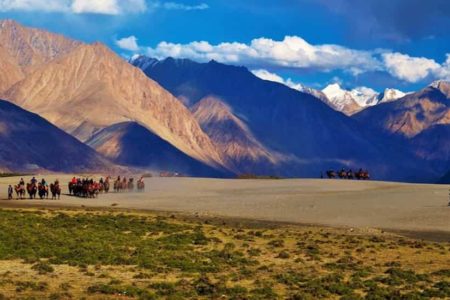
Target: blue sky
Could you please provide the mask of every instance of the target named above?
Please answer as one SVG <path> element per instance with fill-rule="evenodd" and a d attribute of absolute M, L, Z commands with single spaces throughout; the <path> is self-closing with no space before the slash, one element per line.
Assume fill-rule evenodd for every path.
<path fill-rule="evenodd" d="M 227 63 L 246 66 L 253 70 L 264 70 L 266 74 L 274 73 L 286 81 L 321 88 L 332 82 L 339 82 L 346 88 L 365 86 L 380 91 L 387 87 L 394 87 L 405 91 L 417 90 L 435 79 L 450 79 L 450 59 L 446 59 L 450 49 L 450 0 L 308 0 L 247 0 L 243 1 L 225 0 L 159 1 L 147 0 L 0 0 L 0 18 L 12 18 L 26 25 L 42 28 L 88 42 L 100 41 L 110 46 L 121 55 L 146 54 L 162 58 L 166 56 L 186 57 L 199 61 L 207 61 L 212 58 Z"/>

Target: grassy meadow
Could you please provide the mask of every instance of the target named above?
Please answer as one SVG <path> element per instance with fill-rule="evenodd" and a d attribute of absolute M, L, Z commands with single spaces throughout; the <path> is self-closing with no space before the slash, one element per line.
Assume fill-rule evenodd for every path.
<path fill-rule="evenodd" d="M 450 298 L 450 243 L 439 243 L 415 240 L 377 231 L 253 223 L 242 221 L 198 219 L 181 215 L 142 213 L 125 213 L 111 211 L 40 210 L 0 210 L 0 299 L 234 299 L 413 299 Z"/>

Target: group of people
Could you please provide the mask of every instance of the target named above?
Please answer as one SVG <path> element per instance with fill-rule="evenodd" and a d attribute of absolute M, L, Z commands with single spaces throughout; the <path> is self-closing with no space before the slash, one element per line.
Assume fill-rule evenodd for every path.
<path fill-rule="evenodd" d="M 116 180 L 114 182 L 114 190 L 115 192 L 128 191 L 133 191 L 135 187 L 134 180 L 134 178 L 129 178 L 128 181 L 126 177 L 121 178 L 121 176 L 118 176 Z M 137 189 L 138 191 L 142 191 L 145 189 L 145 185 L 143 177 L 139 177 L 141 178 L 137 181 Z"/>
<path fill-rule="evenodd" d="M 38 196 L 42 199 L 48 199 L 51 192 L 52 196 L 52 199 L 60 199 L 61 191 L 59 180 L 57 179 L 49 185 L 44 177 L 40 181 L 35 177 L 33 177 L 27 184 L 23 178 L 21 178 L 17 185 L 8 185 L 8 199 L 12 201 L 15 191 L 17 199 L 25 199 L 27 192 L 30 199 L 34 199 Z M 92 178 L 79 178 L 73 177 L 68 184 L 69 194 L 78 197 L 95 198 L 101 193 L 109 193 L 111 177 L 108 176 L 97 181 Z M 133 191 L 135 187 L 134 179 L 118 176 L 114 183 L 114 191 L 118 192 L 125 191 Z M 137 190 L 142 192 L 145 188 L 144 180 L 142 176 L 137 182 Z"/>
<path fill-rule="evenodd" d="M 103 192 L 108 193 L 110 188 L 110 184 L 109 183 L 110 177 L 106 177 L 105 179 L 101 178 L 98 182 L 91 178 L 79 178 L 73 177 L 68 185 L 69 194 L 79 197 L 94 198 L 98 196 L 98 194 Z"/>
<path fill-rule="evenodd" d="M 370 175 L 368 171 L 369 170 L 363 170 L 361 167 L 358 171 L 354 172 L 350 169 L 347 170 L 343 167 L 340 171 L 336 172 L 334 170 L 330 170 L 326 171 L 326 176 L 330 179 L 334 178 L 347 179 L 368 180 L 370 179 Z M 324 178 L 323 173 L 321 173 L 321 178 Z"/>
<path fill-rule="evenodd" d="M 98 182 L 91 178 L 85 178 L 83 179 L 74 177 L 69 183 L 69 193 L 74 196 L 83 197 L 93 198 L 97 197 L 101 193 L 108 193 L 110 189 L 110 183 L 111 177 L 109 176 L 104 179 L 102 177 Z M 127 179 L 126 177 L 121 178 L 119 175 L 114 182 L 113 187 L 115 192 L 128 191 L 134 191 L 134 179 L 132 178 Z M 145 187 L 143 176 L 137 182 L 137 187 L 138 191 L 143 191 Z"/>
<path fill-rule="evenodd" d="M 13 199 L 13 194 L 15 190 L 17 199 L 24 199 L 27 191 L 30 199 L 35 199 L 37 194 L 41 199 L 49 198 L 49 192 L 53 193 L 52 194 L 52 199 L 60 198 L 61 192 L 60 184 L 58 179 L 49 185 L 43 177 L 39 182 L 34 176 L 27 185 L 22 177 L 18 184 L 14 186 L 10 185 L 8 187 L 8 198 L 9 200 Z"/>

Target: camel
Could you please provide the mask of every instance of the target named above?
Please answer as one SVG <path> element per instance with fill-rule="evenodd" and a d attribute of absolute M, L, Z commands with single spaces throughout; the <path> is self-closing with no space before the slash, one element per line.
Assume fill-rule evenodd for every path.
<path fill-rule="evenodd" d="M 28 183 L 26 188 L 29 195 L 30 199 L 34 199 L 36 198 L 37 190 L 37 185 L 34 183 Z"/>
<path fill-rule="evenodd" d="M 61 193 L 61 189 L 59 183 L 55 183 L 54 185 L 53 182 L 50 186 L 50 188 L 52 195 L 52 200 L 57 198 L 59 201 Z"/>
<path fill-rule="evenodd" d="M 17 199 L 24 199 L 25 197 L 26 191 L 24 186 L 22 185 L 15 185 L 14 187 L 17 197 Z"/>

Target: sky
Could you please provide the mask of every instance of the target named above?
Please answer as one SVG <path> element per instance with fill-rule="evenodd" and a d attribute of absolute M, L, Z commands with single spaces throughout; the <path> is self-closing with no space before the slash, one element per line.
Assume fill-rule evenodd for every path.
<path fill-rule="evenodd" d="M 141 0 L 0 0 L 0 18 L 13 19 L 25 25 L 41 28 L 87 42 L 101 41 L 125 58 L 138 54 L 142 54 L 162 59 L 168 56 L 206 62 L 212 59 L 229 64 L 246 66 L 261 78 L 282 82 L 295 88 L 300 84 L 319 89 L 335 82 L 347 89 L 365 87 L 380 91 L 386 88 L 395 88 L 405 91 L 417 90 L 435 80 L 450 80 L 450 0 L 229 0 L 191 0 L 187 1 Z"/>

